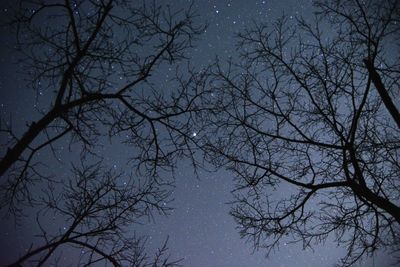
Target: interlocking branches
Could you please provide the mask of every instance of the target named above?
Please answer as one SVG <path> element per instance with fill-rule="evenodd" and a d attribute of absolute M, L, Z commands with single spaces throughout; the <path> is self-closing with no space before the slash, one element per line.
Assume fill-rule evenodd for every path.
<path fill-rule="evenodd" d="M 16 136 L 10 126 L 1 131 L 12 136 L 7 144 L 1 144 L 7 148 L 0 161 L 1 188 L 1 205 L 11 207 L 11 212 L 15 213 L 17 204 L 31 199 L 28 187 L 47 178 L 40 170 L 40 160 L 36 160 L 39 152 L 44 149 L 58 150 L 57 142 L 70 137 L 70 144 L 77 144 L 83 148 L 82 153 L 96 154 L 96 147 L 104 137 L 124 139 L 125 143 L 132 146 L 132 167 L 136 168 L 138 175 L 146 175 L 157 178 L 159 168 L 170 170 L 175 165 L 176 157 L 188 153 L 188 137 L 191 131 L 189 123 L 191 114 L 197 111 L 196 100 L 201 93 L 192 87 L 187 87 L 182 83 L 177 83 L 176 89 L 160 88 L 160 81 L 152 80 L 151 75 L 158 69 L 165 69 L 169 65 L 185 59 L 187 51 L 204 28 L 195 22 L 196 16 L 191 9 L 174 11 L 167 7 L 157 6 L 155 2 L 132 3 L 120 0 L 100 1 L 59 1 L 48 3 L 44 1 L 21 1 L 19 10 L 12 24 L 17 30 L 20 51 L 25 55 L 24 66 L 33 87 L 39 95 L 46 95 L 48 100 L 41 103 L 39 111 L 42 115 L 35 121 L 30 123 L 23 136 Z"/>
<path fill-rule="evenodd" d="M 128 236 L 127 227 L 141 218 L 149 216 L 152 209 L 164 214 L 171 184 L 160 178 L 160 172 L 172 171 L 179 157 L 190 156 L 194 163 L 193 114 L 203 109 L 197 103 L 203 93 L 201 84 L 189 82 L 200 77 L 189 70 L 180 71 L 174 64 L 186 62 L 188 52 L 197 38 L 204 30 L 204 26 L 196 22 L 197 18 L 191 7 L 173 11 L 169 6 L 158 6 L 155 1 L 95 0 L 74 1 L 70 0 L 45 1 L 39 0 L 21 0 L 16 4 L 15 17 L 10 23 L 16 32 L 20 64 L 37 96 L 32 115 L 38 119 L 27 124 L 27 129 L 13 129 L 13 120 L 0 123 L 0 134 L 5 135 L 0 162 L 0 208 L 6 209 L 16 218 L 20 215 L 32 214 L 40 207 L 46 206 L 37 214 L 37 222 L 42 230 L 42 244 L 33 244 L 31 249 L 17 261 L 15 265 L 30 262 L 39 266 L 57 257 L 57 252 L 65 246 L 82 249 L 81 264 L 85 266 L 101 261 L 117 266 L 127 265 L 138 266 L 175 266 L 178 262 L 168 260 L 166 243 L 157 253 L 153 261 L 149 260 L 143 251 L 143 241 L 139 238 Z M 136 177 L 123 186 L 119 183 L 125 178 L 105 170 L 99 166 L 85 167 L 82 172 L 75 170 L 73 178 L 56 170 L 52 162 L 48 162 L 40 155 L 53 153 L 55 160 L 62 147 L 68 147 L 71 153 L 63 161 L 81 161 L 87 163 L 102 160 L 105 165 L 109 159 L 98 150 L 108 139 L 125 145 L 130 152 L 126 171 Z M 41 222 L 49 212 L 68 223 L 66 230 L 51 234 Z M 42 191 L 46 183 L 55 187 L 45 191 L 45 198 Z M 72 179 L 63 180 L 63 175 Z"/>
<path fill-rule="evenodd" d="M 176 266 L 180 261 L 171 261 L 166 253 L 166 242 L 157 254 L 154 260 L 150 260 L 143 250 L 144 241 L 128 232 L 129 228 L 148 217 L 153 210 L 165 214 L 169 209 L 165 204 L 170 201 L 167 185 L 157 185 L 155 181 L 147 182 L 139 181 L 132 177 L 125 177 L 110 170 L 104 170 L 99 164 L 73 169 L 73 178 L 62 186 L 60 193 L 50 184 L 41 202 L 42 208 L 37 215 L 37 222 L 41 230 L 41 245 L 33 246 L 14 263 L 9 266 L 20 266 L 29 262 L 38 266 L 42 266 L 47 262 L 57 259 L 57 255 L 69 248 L 76 251 L 75 255 L 81 255 L 76 263 L 80 266 L 88 266 L 100 262 L 105 262 L 114 266 Z M 49 222 L 41 223 L 44 219 L 48 220 L 51 215 L 64 224 L 56 231 L 49 228 Z"/>
<path fill-rule="evenodd" d="M 335 236 L 338 243 L 347 245 L 347 254 L 341 261 L 341 266 L 351 266 L 363 256 L 373 254 L 377 248 L 387 248 L 394 252 L 399 252 L 400 194 L 400 166 L 399 162 L 400 134 L 398 108 L 395 104 L 399 93 L 399 48 L 391 42 L 400 38 L 399 1 L 316 1 L 317 13 L 313 22 L 300 18 L 293 24 L 286 18 L 279 19 L 274 25 L 258 23 L 239 34 L 238 48 L 241 53 L 240 61 L 232 60 L 226 64 L 216 63 L 210 73 L 213 95 L 207 99 L 214 104 L 216 110 L 205 119 L 210 134 L 203 139 L 209 160 L 217 166 L 224 166 L 235 174 L 237 186 L 235 206 L 231 213 L 239 225 L 240 233 L 254 242 L 256 248 L 264 247 L 271 251 L 284 241 L 302 242 L 304 247 L 323 241 L 331 234 Z"/>

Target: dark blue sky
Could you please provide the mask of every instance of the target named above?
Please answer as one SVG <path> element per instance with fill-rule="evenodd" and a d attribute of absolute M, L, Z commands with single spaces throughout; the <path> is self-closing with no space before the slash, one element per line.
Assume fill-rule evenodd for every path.
<path fill-rule="evenodd" d="M 169 235 L 169 247 L 172 257 L 184 259 L 183 265 L 192 267 L 209 266 L 228 266 L 233 267 L 262 266 L 281 267 L 332 266 L 344 254 L 344 250 L 329 239 L 323 244 L 314 247 L 314 251 L 308 250 L 304 251 L 300 246 L 284 244 L 267 259 L 264 251 L 253 251 L 250 242 L 240 239 L 236 225 L 229 215 L 231 195 L 233 184 L 230 174 L 224 171 L 210 172 L 201 171 L 197 179 L 189 162 L 182 161 L 176 173 L 176 187 L 173 193 L 174 201 L 171 205 L 176 209 L 167 217 L 155 216 L 154 221 L 138 226 L 132 227 L 132 231 L 149 235 L 148 244 L 149 252 L 154 251 Z M 312 15 L 310 1 L 282 0 L 249 1 L 239 0 L 230 1 L 222 0 L 206 1 L 200 0 L 195 2 L 194 9 L 200 15 L 199 20 L 207 21 L 209 26 L 190 54 L 192 61 L 197 67 L 204 66 L 213 61 L 217 56 L 223 60 L 229 57 L 236 57 L 234 35 L 245 26 L 249 26 L 255 21 L 272 22 L 278 17 L 284 14 L 290 17 Z M 35 115 L 31 113 L 35 101 L 33 92 L 26 90 L 24 82 L 18 78 L 18 66 L 10 65 L 15 60 L 15 56 L 3 47 L 0 56 L 0 111 L 3 117 L 11 113 L 15 119 L 16 129 L 23 130 L 26 122 L 31 120 Z M 26 247 L 33 230 L 27 220 L 21 229 L 16 231 L 10 223 L 3 226 L 0 239 L 0 258 L 16 255 L 19 249 Z M 109 163 L 117 168 L 124 166 L 128 153 L 123 146 L 110 146 L 107 151 Z M 376 266 L 388 266 L 391 257 L 379 255 L 374 260 L 370 259 L 361 266 Z M 171 5 L 172 9 L 188 6 L 189 1 L 177 0 L 159 1 Z M 3 45 L 13 39 L 3 28 L 2 35 Z M 65 155 L 62 161 L 67 162 L 71 156 Z M 68 266 L 68 255 L 62 265 Z M 6 9 L 2 8 L 1 15 L 7 14 Z M 58 226 L 62 228 L 62 222 L 57 221 Z"/>
<path fill-rule="evenodd" d="M 313 266 L 333 266 L 339 259 L 345 255 L 345 250 L 329 239 L 325 243 L 314 247 L 314 251 L 310 250 L 302 250 L 301 245 L 282 245 L 280 250 L 271 254 L 269 258 L 265 258 L 265 251 L 253 251 L 251 243 L 239 238 L 237 226 L 229 215 L 230 205 L 226 203 L 231 200 L 230 192 L 233 188 L 232 176 L 227 172 L 222 171 L 215 173 L 202 172 L 198 181 L 194 176 L 190 164 L 184 162 L 180 167 L 176 179 L 175 200 L 172 205 L 176 208 L 169 217 L 157 219 L 156 223 L 144 226 L 143 230 L 151 235 L 151 244 L 158 244 L 169 235 L 171 253 L 185 259 L 184 266 L 228 266 L 237 267 L 254 266 L 287 267 L 296 266 L 300 267 Z M 297 16 L 312 17 L 312 1 L 280 0 L 265 1 L 197 1 L 194 8 L 209 24 L 207 31 L 198 42 L 197 47 L 192 54 L 193 62 L 200 62 L 205 65 L 213 60 L 217 54 L 219 58 L 236 57 L 235 40 L 236 33 L 255 22 L 272 22 L 280 16 L 285 15 L 293 19 Z M 381 255 L 362 263 L 362 266 L 389 266 L 391 257 Z M 188 1 L 172 1 L 172 6 L 183 6 Z"/>

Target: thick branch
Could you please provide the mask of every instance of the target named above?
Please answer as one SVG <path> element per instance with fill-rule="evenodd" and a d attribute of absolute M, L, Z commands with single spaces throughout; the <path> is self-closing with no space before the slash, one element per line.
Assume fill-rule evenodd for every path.
<path fill-rule="evenodd" d="M 27 132 L 23 136 L 13 147 L 8 149 L 6 155 L 1 159 L 0 164 L 0 177 L 19 159 L 21 155 L 26 149 L 40 133 L 42 131 L 54 120 L 60 117 L 69 110 L 73 108 L 90 102 L 97 101 L 105 99 L 116 98 L 115 94 L 91 94 L 87 96 L 64 105 L 60 105 L 59 107 L 55 107 L 44 116 L 37 122 L 33 122 Z"/>
<path fill-rule="evenodd" d="M 400 114 L 398 110 L 394 104 L 388 92 L 383 83 L 379 74 L 376 70 L 371 61 L 367 59 L 364 59 L 364 63 L 367 68 L 373 82 L 382 100 L 390 114 L 396 123 L 399 129 L 400 129 Z"/>
<path fill-rule="evenodd" d="M 353 183 L 351 187 L 354 192 L 358 195 L 364 197 L 366 200 L 387 212 L 394 217 L 399 224 L 400 224 L 400 207 L 397 206 L 387 199 L 380 196 L 376 194 L 370 190 L 365 186 L 360 185 L 355 183 Z"/>

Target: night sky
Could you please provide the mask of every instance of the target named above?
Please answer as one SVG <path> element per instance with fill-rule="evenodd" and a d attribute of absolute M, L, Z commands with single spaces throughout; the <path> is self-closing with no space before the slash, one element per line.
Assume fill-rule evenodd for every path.
<path fill-rule="evenodd" d="M 212 172 L 200 171 L 198 179 L 194 174 L 190 162 L 182 161 L 176 172 L 176 187 L 173 193 L 174 200 L 170 205 L 175 208 L 167 217 L 154 215 L 154 221 L 131 227 L 136 233 L 148 235 L 147 249 L 150 254 L 169 236 L 169 251 L 173 258 L 184 258 L 183 265 L 196 267 L 205 266 L 230 266 L 234 267 L 259 266 L 283 267 L 298 266 L 332 266 L 344 254 L 344 250 L 329 239 L 324 244 L 314 247 L 314 251 L 302 250 L 301 246 L 284 244 L 267 259 L 264 251 L 253 251 L 251 243 L 240 239 L 235 223 L 229 215 L 231 195 L 233 184 L 230 174 L 224 171 Z M 217 56 L 222 60 L 237 56 L 235 48 L 235 33 L 257 21 L 272 22 L 278 17 L 284 14 L 290 18 L 297 16 L 312 16 L 311 1 L 286 0 L 245 1 L 241 0 L 229 1 L 223 0 L 213 1 L 199 0 L 194 3 L 194 9 L 200 15 L 199 19 L 207 22 L 209 26 L 190 53 L 192 63 L 199 67 L 209 65 Z M 9 46 L 14 39 L 4 26 L 1 31 L 2 47 L 0 53 L 0 111 L 3 118 L 12 115 L 14 127 L 19 135 L 25 129 L 26 123 L 36 118 L 37 114 L 33 113 L 36 95 L 31 90 L 25 88 L 25 81 L 20 79 L 18 65 L 14 64 L 18 57 Z M 27 218 L 16 231 L 12 221 L 3 220 L 0 235 L 0 257 L 4 263 L 11 260 L 22 250 L 28 247 L 35 228 Z M 105 144 L 108 163 L 116 169 L 124 167 L 128 153 L 122 145 Z M 361 266 L 389 266 L 390 256 L 379 254 L 375 258 L 364 261 Z M 58 175 L 67 176 L 66 170 L 73 154 L 65 152 L 59 156 L 63 164 L 55 169 Z M 173 10 L 188 5 L 188 1 L 178 0 L 160 1 L 170 5 Z M 0 16 L 7 17 L 9 13 L 4 5 L 6 1 L 2 1 Z M 62 266 L 68 266 L 71 260 L 67 251 L 63 258 Z M 45 92 L 39 96 L 39 103 L 52 95 Z M 58 227 L 63 227 L 63 221 L 48 221 Z M 51 161 L 52 155 L 42 155 L 45 160 Z M 158 73 L 162 82 L 164 73 Z"/>

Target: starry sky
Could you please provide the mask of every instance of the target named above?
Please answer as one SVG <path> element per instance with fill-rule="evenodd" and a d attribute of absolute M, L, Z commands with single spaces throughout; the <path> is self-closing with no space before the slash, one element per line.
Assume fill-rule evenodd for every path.
<path fill-rule="evenodd" d="M 251 244 L 240 238 L 233 219 L 229 215 L 230 206 L 226 203 L 232 200 L 230 191 L 234 188 L 230 174 L 222 170 L 215 172 L 200 171 L 197 179 L 189 162 L 183 161 L 179 164 L 176 174 L 176 188 L 174 188 L 172 205 L 175 209 L 166 217 L 156 215 L 153 220 L 133 228 L 136 233 L 148 235 L 147 247 L 150 254 L 169 236 L 169 251 L 174 258 L 184 258 L 183 265 L 195 267 L 206 266 L 229 266 L 233 267 L 260 266 L 282 267 L 331 266 L 344 254 L 344 250 L 329 239 L 323 244 L 305 252 L 300 246 L 284 244 L 267 259 L 264 251 L 253 251 Z M 235 46 L 235 33 L 257 21 L 270 22 L 284 14 L 290 18 L 313 15 L 311 1 L 303 0 L 196 0 L 193 8 L 200 15 L 199 19 L 207 21 L 208 27 L 197 42 L 195 48 L 190 51 L 191 60 L 198 67 L 205 66 L 213 61 L 217 55 L 222 60 L 237 56 Z M 6 27 L 1 28 L 2 47 L 0 53 L 0 112 L 2 117 L 13 116 L 14 127 L 20 135 L 28 122 L 35 118 L 36 114 L 32 112 L 36 97 L 45 102 L 46 94 L 37 96 L 26 88 L 24 81 L 20 79 L 18 65 L 14 64 L 19 56 L 12 52 L 12 47 L 6 47 L 15 40 Z M 28 247 L 33 228 L 26 220 L 17 231 L 12 222 L 3 220 L 0 235 L 0 258 L 12 260 L 19 250 Z M 125 164 L 128 153 L 123 146 L 114 145 L 107 147 L 108 160 L 116 169 Z M 391 258 L 382 253 L 365 261 L 361 266 L 388 266 Z M 188 5 L 188 1 L 180 0 L 159 1 L 165 4 L 169 4 L 172 9 Z M 2 0 L 0 16 L 7 17 L 9 11 Z M 64 163 L 70 160 L 71 155 L 65 153 L 59 156 Z M 64 166 L 59 166 L 59 175 L 66 175 Z M 68 266 L 68 254 L 64 259 L 63 266 Z M 51 155 L 42 155 L 47 160 L 51 161 Z M 57 221 L 58 226 L 62 227 L 63 222 Z M 166 74 L 159 74 L 162 81 Z"/>

